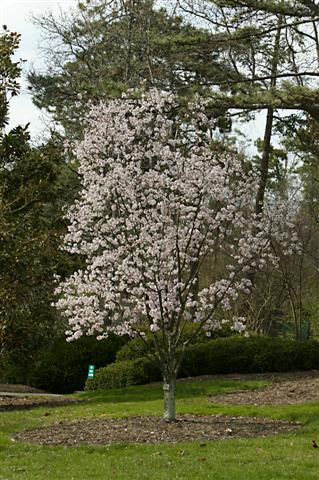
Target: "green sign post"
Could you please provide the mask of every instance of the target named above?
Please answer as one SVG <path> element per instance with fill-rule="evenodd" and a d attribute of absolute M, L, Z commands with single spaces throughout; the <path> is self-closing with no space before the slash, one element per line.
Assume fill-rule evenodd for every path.
<path fill-rule="evenodd" d="M 95 366 L 93 365 L 89 365 L 88 370 L 88 377 L 86 378 L 91 379 L 93 379 L 94 378 Z"/>

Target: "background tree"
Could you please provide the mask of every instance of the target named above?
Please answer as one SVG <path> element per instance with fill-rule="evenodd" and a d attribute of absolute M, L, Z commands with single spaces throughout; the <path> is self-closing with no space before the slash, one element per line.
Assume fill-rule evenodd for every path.
<path fill-rule="evenodd" d="M 284 2 L 280 1 L 264 2 L 252 0 L 238 2 L 211 0 L 179 0 L 180 9 L 194 19 L 200 19 L 211 34 L 212 41 L 218 41 L 224 44 L 225 61 L 230 62 L 237 73 L 237 78 L 227 76 L 221 80 L 211 77 L 207 84 L 215 89 L 211 94 L 214 100 L 227 108 L 247 113 L 266 110 L 266 122 L 263 143 L 263 148 L 260 158 L 260 180 L 256 195 L 256 212 L 261 213 L 263 206 L 269 171 L 271 151 L 271 140 L 275 122 L 282 122 L 276 111 L 296 109 L 309 113 L 317 122 L 319 118 L 318 100 L 319 48 L 317 25 L 319 14 L 318 6 L 313 2 Z M 209 57 L 205 60 L 209 63 Z"/>
<path fill-rule="evenodd" d="M 39 107 L 48 111 L 56 122 L 63 127 L 68 138 L 81 136 L 81 124 L 79 120 L 87 110 L 89 102 L 97 103 L 118 97 L 129 88 L 145 88 L 156 87 L 185 94 L 208 76 L 222 79 L 227 74 L 232 75 L 232 66 L 220 65 L 218 47 L 208 41 L 209 34 L 203 30 L 186 23 L 182 18 L 157 6 L 154 0 L 127 0 L 123 1 L 89 0 L 80 4 L 67 18 L 64 14 L 59 18 L 49 14 L 35 20 L 49 43 L 45 51 L 47 64 L 45 73 L 31 72 L 29 79 L 34 102 Z M 210 58 L 209 62 L 203 61 L 203 49 Z"/>
<path fill-rule="evenodd" d="M 70 188 L 70 171 L 65 164 L 63 157 L 52 141 L 37 148 L 31 145 L 27 125 L 18 127 L 6 132 L 4 127 L 8 120 L 9 101 L 11 96 L 18 94 L 19 88 L 20 62 L 12 62 L 12 56 L 19 45 L 20 36 L 6 29 L 0 37 L 1 104 L 0 159 L 0 366 L 0 375 L 12 381 L 26 381 L 26 375 L 40 349 L 48 345 L 53 339 L 56 333 L 63 331 L 63 326 L 57 320 L 56 312 L 52 307 L 54 284 L 54 274 L 67 271 L 68 260 L 58 250 L 60 239 L 65 227 L 61 212 L 62 208 L 72 194 L 66 187 Z"/>
<path fill-rule="evenodd" d="M 304 320 L 311 321 L 314 335 L 318 330 L 318 316 L 316 307 L 318 295 L 318 261 L 319 257 L 318 246 L 318 236 L 319 232 L 318 217 L 318 165 L 319 153 L 318 149 L 319 129 L 318 123 L 309 116 L 302 118 L 296 115 L 287 119 L 281 126 L 281 133 L 284 139 L 283 144 L 290 153 L 290 157 L 294 158 L 295 168 L 295 172 L 298 176 L 299 186 L 299 202 L 300 213 L 297 224 L 298 233 L 302 246 L 303 258 L 299 283 L 301 288 L 295 282 L 294 291 L 302 291 L 300 304 L 302 308 L 301 316 Z"/>
<path fill-rule="evenodd" d="M 274 191 L 281 189 L 289 197 L 293 195 L 297 180 L 296 157 L 290 154 L 291 150 L 283 133 L 287 124 L 297 130 L 307 116 L 311 118 L 313 123 L 318 125 L 318 51 L 318 7 L 315 2 L 284 2 L 280 1 L 262 2 L 252 0 L 239 2 L 211 0 L 179 0 L 178 5 L 192 23 L 198 21 L 210 32 L 212 38 L 224 45 L 223 53 L 225 61 L 231 62 L 238 77 L 225 77 L 222 81 L 211 78 L 207 85 L 210 90 L 207 94 L 212 97 L 212 107 L 216 113 L 219 105 L 227 111 L 230 118 L 252 119 L 256 111 L 265 111 L 265 128 L 263 138 L 258 143 L 258 156 L 253 160 L 257 162 L 260 178 L 256 194 L 256 213 L 261 213 L 268 196 L 272 196 Z M 296 310 L 300 319 L 305 317 L 306 313 L 300 302 L 292 309 L 286 299 L 292 297 L 292 289 L 301 298 L 300 282 L 295 274 L 298 269 L 302 278 L 314 278 L 309 269 L 311 261 L 307 260 L 300 263 L 301 257 L 295 258 L 295 264 L 273 275 L 272 265 L 261 278 L 254 277 L 256 292 L 240 309 L 251 310 L 251 325 L 263 325 L 264 331 L 271 331 L 270 326 L 278 322 L 279 316 L 286 323 L 291 321 L 291 312 L 295 312 L 292 316 L 296 319 Z M 272 140 L 275 132 L 277 136 L 284 145 L 279 149 L 273 147 Z M 303 232 L 300 238 L 301 243 L 305 246 L 305 233 L 299 223 L 298 232 Z M 303 292 L 309 291 L 310 285 L 303 282 Z M 299 113 L 287 114 L 291 109 L 297 109 Z M 301 330 L 296 326 L 295 330 L 297 339 Z M 287 277 L 288 269 L 292 275 L 289 284 Z M 264 281 L 267 288 L 260 288 Z M 265 296 L 262 292 L 268 292 Z"/>
<path fill-rule="evenodd" d="M 16 32 L 10 32 L 7 30 L 7 26 L 3 26 L 3 31 L 0 36 L 0 132 L 2 133 L 4 126 L 7 124 L 8 104 L 10 96 L 16 96 L 19 90 L 19 85 L 18 80 L 20 76 L 21 68 L 21 61 L 13 62 L 12 57 L 19 45 L 20 35 Z"/>

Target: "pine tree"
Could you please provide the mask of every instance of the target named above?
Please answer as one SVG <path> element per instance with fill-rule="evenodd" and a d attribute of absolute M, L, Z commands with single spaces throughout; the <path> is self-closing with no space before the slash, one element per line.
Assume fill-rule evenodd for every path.
<path fill-rule="evenodd" d="M 319 122 L 318 68 L 319 64 L 319 41 L 317 24 L 319 13 L 319 7 L 313 1 L 269 1 L 245 0 L 241 1 L 223 0 L 179 0 L 179 4 L 182 11 L 203 22 L 211 34 L 220 34 L 220 41 L 224 46 L 226 56 L 238 73 L 238 79 L 226 78 L 221 82 L 211 77 L 210 85 L 215 87 L 211 95 L 213 104 L 216 110 L 216 104 L 227 109 L 242 111 L 246 114 L 262 110 L 266 110 L 266 122 L 263 143 L 263 150 L 260 160 L 260 180 L 256 198 L 256 212 L 261 214 L 267 184 L 271 149 L 271 140 L 277 111 L 297 109 L 307 113 Z M 224 88 L 227 93 L 223 93 Z"/>
<path fill-rule="evenodd" d="M 220 51 L 216 43 L 210 41 L 210 34 L 203 29 L 196 28 L 184 21 L 182 17 L 171 14 L 162 8 L 156 8 L 154 0 L 128 0 L 122 1 L 88 0 L 80 5 L 70 18 L 63 18 L 63 22 L 51 15 L 38 18 L 36 22 L 50 41 L 47 53 L 48 64 L 46 73 L 31 72 L 29 79 L 34 102 L 38 107 L 46 109 L 57 123 L 63 126 L 68 139 L 80 136 L 83 128 L 82 118 L 90 102 L 96 103 L 120 97 L 129 88 L 148 88 L 155 87 L 176 92 L 182 95 L 206 83 L 206 79 L 212 77 L 222 79 L 236 75 L 232 66 L 219 61 Z M 211 61 L 206 62 L 207 55 Z"/>

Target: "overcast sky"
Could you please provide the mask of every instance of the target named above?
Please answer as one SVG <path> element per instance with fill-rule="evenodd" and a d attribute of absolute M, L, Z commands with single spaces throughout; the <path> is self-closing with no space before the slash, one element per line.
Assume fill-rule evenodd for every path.
<path fill-rule="evenodd" d="M 16 31 L 22 34 L 20 47 L 17 53 L 17 57 L 27 60 L 24 66 L 24 75 L 21 82 L 21 92 L 19 96 L 14 98 L 10 104 L 10 123 L 9 128 L 22 124 L 31 123 L 29 129 L 33 139 L 37 139 L 43 131 L 44 127 L 44 118 L 42 113 L 33 104 L 27 89 L 27 84 L 25 75 L 28 70 L 33 65 L 38 68 L 45 65 L 44 60 L 41 55 L 39 48 L 41 41 L 41 35 L 39 29 L 32 24 L 31 19 L 31 15 L 39 15 L 49 10 L 58 13 L 61 8 L 66 11 L 78 4 L 77 0 L 0 0 L 0 25 L 7 25 L 10 31 Z M 254 139 L 262 135 L 264 126 L 264 116 L 262 115 L 254 122 L 244 126 L 243 131 L 248 135 L 251 140 L 251 145 L 246 149 L 251 153 L 255 150 L 252 147 Z"/>
<path fill-rule="evenodd" d="M 27 71 L 32 65 L 40 67 L 44 64 L 39 49 L 41 40 L 40 31 L 32 23 L 30 18 L 32 14 L 36 15 L 44 13 L 50 10 L 54 12 L 58 12 L 60 8 L 67 10 L 77 4 L 77 0 L 0 0 L 0 25 L 7 25 L 10 31 L 17 31 L 22 35 L 19 49 L 16 56 L 25 60 L 24 73 L 21 83 L 21 91 L 19 96 L 14 98 L 10 103 L 10 127 L 30 122 L 30 130 L 33 138 L 36 138 L 43 130 L 43 120 L 41 120 L 42 113 L 32 104 L 31 96 L 28 93 L 25 75 Z"/>

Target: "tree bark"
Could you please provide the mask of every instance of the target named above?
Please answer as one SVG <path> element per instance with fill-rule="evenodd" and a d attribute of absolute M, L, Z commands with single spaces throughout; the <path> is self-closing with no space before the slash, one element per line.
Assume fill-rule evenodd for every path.
<path fill-rule="evenodd" d="M 260 176 L 258 188 L 256 196 L 256 201 L 255 210 L 257 214 L 261 214 L 263 210 L 265 192 L 268 178 L 269 164 L 270 160 L 271 146 L 271 141 L 273 124 L 274 108 L 268 108 L 267 113 L 267 117 L 265 130 L 262 156 L 260 166 Z"/>
<path fill-rule="evenodd" d="M 263 149 L 260 168 L 260 178 L 256 197 L 255 210 L 257 214 L 261 214 L 263 210 L 265 193 L 268 177 L 271 148 L 271 141 L 273 126 L 274 110 L 271 106 L 267 110 L 267 117 L 264 138 Z M 281 28 L 282 30 L 283 17 L 279 15 L 278 22 L 278 26 L 275 38 L 273 56 L 271 68 L 271 79 L 270 88 L 275 88 L 277 81 L 277 75 L 279 60 Z"/>
<path fill-rule="evenodd" d="M 174 422 L 176 419 L 175 397 L 176 381 L 176 377 L 172 377 L 169 379 L 164 379 L 163 389 L 164 393 L 164 413 L 163 417 L 164 421 L 169 422 Z"/>

